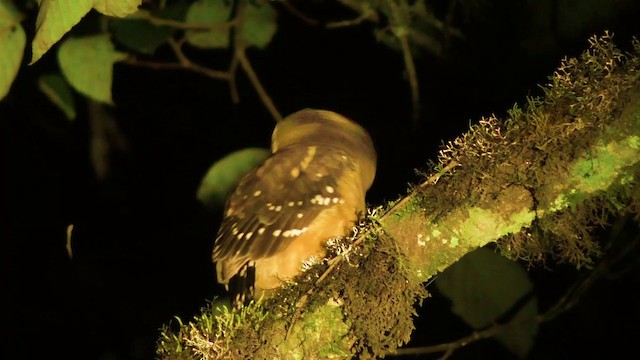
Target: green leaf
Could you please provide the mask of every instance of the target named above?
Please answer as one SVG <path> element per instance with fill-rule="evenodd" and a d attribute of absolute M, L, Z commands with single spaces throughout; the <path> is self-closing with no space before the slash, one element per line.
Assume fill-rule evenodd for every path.
<path fill-rule="evenodd" d="M 0 27 L 5 27 L 10 25 L 14 25 L 19 23 L 19 14 L 11 0 L 0 0 Z"/>
<path fill-rule="evenodd" d="M 135 51 L 145 54 L 153 54 L 158 47 L 166 42 L 168 38 L 172 36 L 176 30 L 170 27 L 155 25 L 144 19 L 136 18 L 127 18 L 123 19 L 113 19 L 110 23 L 110 28 L 116 41 L 125 46 Z M 188 3 L 180 2 L 159 11 L 152 13 L 156 17 L 180 21 L 184 20 L 188 7 Z"/>
<path fill-rule="evenodd" d="M 145 54 L 153 54 L 158 47 L 164 43 L 173 34 L 174 30 L 165 26 L 158 26 L 151 24 L 145 20 L 123 20 L 119 19 L 110 22 L 110 28 L 116 41 L 137 52 Z"/>
<path fill-rule="evenodd" d="M 79 38 L 70 38 L 63 42 L 60 47 L 58 53 L 58 61 L 63 74 L 71 86 L 80 93 L 99 102 L 108 104 L 112 104 L 111 92 L 113 69 L 113 63 L 122 59 L 124 56 L 114 50 L 114 47 L 107 35 L 97 35 Z"/>
<path fill-rule="evenodd" d="M 32 43 L 32 59 L 30 65 L 36 62 L 93 8 L 101 13 L 110 16 L 123 17 L 135 12 L 140 5 L 142 0 L 41 0 L 38 15 L 36 21 L 36 34 Z"/>
<path fill-rule="evenodd" d="M 272 6 L 267 3 L 259 6 L 250 5 L 247 10 L 246 16 L 243 28 L 243 36 L 247 46 L 255 46 L 262 49 L 268 45 L 276 32 L 277 28 L 277 20 L 276 13 L 272 7 Z"/>
<path fill-rule="evenodd" d="M 437 288 L 452 301 L 452 310 L 474 328 L 479 329 L 495 323 L 497 319 L 511 310 L 532 291 L 533 286 L 525 270 L 518 264 L 499 255 L 488 249 L 481 248 L 468 254 L 444 271 L 435 281 Z M 517 314 L 510 321 L 506 330 L 496 335 L 496 339 L 512 352 L 520 357 L 525 357 L 532 348 L 538 327 L 536 319 L 537 311 L 537 302 L 536 298 L 531 298 L 522 306 Z"/>
<path fill-rule="evenodd" d="M 265 159 L 270 155 L 270 150 L 262 148 L 246 148 L 232 153 L 217 161 L 211 166 L 202 180 L 197 193 L 198 200 L 210 208 L 222 206 L 227 196 L 234 188 L 243 176 Z"/>
<path fill-rule="evenodd" d="M 229 28 L 222 24 L 228 21 L 232 10 L 231 5 L 222 0 L 197 0 L 190 7 L 185 21 L 190 24 L 211 25 L 222 25 L 218 28 L 205 31 L 187 31 L 186 36 L 189 43 L 194 46 L 204 48 L 227 48 L 229 45 Z M 266 47 L 270 42 L 277 29 L 276 14 L 272 6 L 267 3 L 259 6 L 251 4 L 248 6 L 246 16 L 243 23 L 242 33 L 247 47 L 254 46 L 260 48 Z"/>
<path fill-rule="evenodd" d="M 121 18 L 129 15 L 137 11 L 138 7 L 142 4 L 142 0 L 94 0 L 93 7 L 99 12 L 105 15 L 110 16 L 119 17 Z"/>
<path fill-rule="evenodd" d="M 196 0 L 189 8 L 186 18 L 186 23 L 191 24 L 209 25 L 222 24 L 228 21 L 232 10 L 231 5 L 224 1 L 220 0 Z M 221 25 L 220 29 L 215 29 L 204 31 L 187 31 L 186 34 L 187 41 L 194 46 L 204 48 L 227 48 L 229 45 L 229 28 Z"/>
<path fill-rule="evenodd" d="M 0 55 L 0 84 L 0 99 L 4 98 L 7 94 L 18 72 L 23 56 L 24 50 L 26 43 L 26 36 L 24 31 L 20 24 L 20 15 L 9 0 L 0 0 Z"/>
<path fill-rule="evenodd" d="M 38 60 L 58 41 L 90 11 L 93 5 L 93 0 L 41 0 L 40 6 L 36 22 L 36 33 L 32 45 L 32 59 L 30 64 L 34 63 Z"/>
<path fill-rule="evenodd" d="M 56 73 L 57 74 L 52 74 L 42 75 L 39 79 L 38 84 L 39 88 L 49 99 L 53 103 L 62 111 L 69 120 L 74 120 L 76 116 L 75 104 L 73 99 L 73 95 L 71 89 L 66 81 L 61 75 Z"/>
<path fill-rule="evenodd" d="M 185 1 L 179 1 L 179 2 L 169 5 L 162 9 L 157 10 L 153 12 L 154 15 L 161 18 L 174 20 L 179 21 L 184 21 L 188 10 L 192 3 Z"/>

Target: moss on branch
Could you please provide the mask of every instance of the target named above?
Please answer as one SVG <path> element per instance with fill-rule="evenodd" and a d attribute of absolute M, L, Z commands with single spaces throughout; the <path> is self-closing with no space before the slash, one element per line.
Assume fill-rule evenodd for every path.
<path fill-rule="evenodd" d="M 428 178 L 405 198 L 362 223 L 354 234 L 330 245 L 330 255 L 272 297 L 237 313 L 224 312 L 214 316 L 209 309 L 176 328 L 165 328 L 157 353 L 163 359 L 201 358 L 258 359 L 372 358 L 386 354 L 409 340 L 413 326 L 414 307 L 428 295 L 422 284 L 474 249 L 495 242 L 506 256 L 533 262 L 569 262 L 578 267 L 591 265 L 600 253 L 600 245 L 589 236 L 593 226 L 604 224 L 610 214 L 635 213 L 637 219 L 640 208 L 640 46 L 635 41 L 633 54 L 622 54 L 606 35 L 590 39 L 590 48 L 579 58 L 564 60 L 545 87 L 545 97 L 531 100 L 523 108 L 514 107 L 503 122 L 494 117 L 484 119 L 442 149 L 438 162 L 427 172 Z"/>

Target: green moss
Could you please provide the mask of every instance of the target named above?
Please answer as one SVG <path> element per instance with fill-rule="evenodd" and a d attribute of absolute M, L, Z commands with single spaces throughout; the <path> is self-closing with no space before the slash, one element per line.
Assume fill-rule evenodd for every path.
<path fill-rule="evenodd" d="M 577 162 L 573 168 L 572 173 L 576 178 L 577 186 L 579 190 L 590 193 L 596 191 L 604 190 L 611 186 L 620 175 L 623 168 L 635 164 L 640 156 L 640 147 L 637 146 L 639 136 L 630 136 L 617 141 L 613 141 L 603 146 L 599 146 L 591 153 L 589 158 Z"/>
<path fill-rule="evenodd" d="M 156 351 L 159 358 L 164 359 L 205 359 L 246 358 L 249 353 L 247 349 L 253 349 L 245 343 L 244 346 L 231 346 L 232 342 L 238 333 L 243 331 L 248 326 L 258 326 L 266 319 L 267 315 L 259 304 L 253 302 L 239 311 L 233 312 L 226 306 L 213 304 L 201 309 L 201 313 L 193 317 L 193 321 L 185 322 L 178 317 L 174 317 L 177 323 L 172 326 L 163 326 Z"/>
<path fill-rule="evenodd" d="M 627 174 L 625 175 L 620 177 L 620 185 L 624 186 L 629 184 L 633 184 L 634 180 L 635 182 L 635 177 L 631 174 Z"/>
<path fill-rule="evenodd" d="M 455 236 L 452 236 L 450 239 L 450 244 L 448 244 L 452 247 L 455 247 L 459 245 L 459 238 Z"/>
<path fill-rule="evenodd" d="M 559 194 L 555 200 L 551 203 L 551 205 L 548 210 L 552 212 L 560 211 L 565 209 L 569 206 L 570 202 L 568 198 L 571 195 L 575 194 L 576 190 L 575 189 L 571 189 L 568 195 L 563 193 Z"/>
<path fill-rule="evenodd" d="M 350 325 L 346 323 L 342 312 L 342 308 L 336 304 L 316 307 L 311 313 L 306 314 L 302 320 L 295 323 L 290 335 L 287 339 L 278 349 L 280 355 L 279 359 L 305 359 L 317 356 L 321 358 L 341 358 L 350 357 L 349 335 Z"/>

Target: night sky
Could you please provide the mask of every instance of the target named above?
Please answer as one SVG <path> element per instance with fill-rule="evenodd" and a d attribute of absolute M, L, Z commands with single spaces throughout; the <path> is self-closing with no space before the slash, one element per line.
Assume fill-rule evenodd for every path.
<path fill-rule="evenodd" d="M 23 65 L 9 95 L 0 102 L 0 300 L 0 359 L 62 358 L 75 359 L 152 359 L 159 328 L 175 315 L 188 319 L 216 295 L 224 294 L 216 283 L 210 256 L 221 213 L 201 207 L 194 196 L 201 178 L 212 163 L 232 151 L 248 147 L 268 147 L 274 122 L 242 72 L 237 78 L 241 103 L 232 105 L 228 84 L 188 72 L 154 70 L 119 64 L 115 66 L 113 96 L 116 107 L 110 110 L 121 132 L 123 146 L 110 152 L 109 176 L 98 182 L 89 156 L 91 132 L 85 99 L 75 96 L 79 117 L 71 123 L 36 87 L 39 75 L 56 69 L 55 53 L 50 53 L 34 66 Z M 513 104 L 542 93 L 540 87 L 565 55 L 576 56 L 587 47 L 587 37 L 610 29 L 619 47 L 629 49 L 632 35 L 640 35 L 640 5 L 630 0 L 581 2 L 565 0 L 497 1 L 464 1 L 452 19 L 465 38 L 451 40 L 440 58 L 420 48 L 415 51 L 423 111 L 418 126 L 411 125 L 411 100 L 402 54 L 375 40 L 372 24 L 329 30 L 307 25 L 278 5 L 279 29 L 266 50 L 249 49 L 248 56 L 267 91 L 283 116 L 307 107 L 331 109 L 359 122 L 370 131 L 379 154 L 378 175 L 367 201 L 378 205 L 404 194 L 408 184 L 418 181 L 414 168 L 425 168 L 428 160 L 435 160 L 439 146 L 462 132 L 483 116 L 503 117 Z M 618 351 L 633 350 L 638 335 L 638 290 L 640 270 L 631 266 L 618 277 L 596 282 L 575 309 L 541 328 L 531 359 L 565 359 L 583 356 L 614 357 Z M 414 345 L 435 344 L 467 335 L 470 330 L 448 310 L 447 300 L 436 295 L 420 309 Z M 587 272 L 548 263 L 548 269 L 532 268 L 531 273 L 542 307 L 550 305 Z M 355 14 L 331 1 L 311 1 L 298 7 L 321 21 L 351 18 Z M 459 350 L 454 359 L 513 358 L 495 342 L 487 341 Z M 225 70 L 230 57 L 229 52 L 189 50 L 186 55 L 205 65 Z M 65 251 L 66 227 L 74 223 L 73 260 Z M 23 24 L 32 39 L 34 19 L 33 13 Z M 169 49 L 159 48 L 156 59 L 171 59 Z M 637 234 L 637 224 L 626 224 L 623 231 Z M 604 239 L 612 236 L 607 228 L 596 233 Z M 434 5 L 438 16 L 443 17 L 447 8 Z"/>

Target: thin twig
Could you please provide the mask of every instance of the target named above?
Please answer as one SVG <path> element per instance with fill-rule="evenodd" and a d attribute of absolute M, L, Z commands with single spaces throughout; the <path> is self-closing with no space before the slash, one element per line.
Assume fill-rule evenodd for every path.
<path fill-rule="evenodd" d="M 460 37 L 461 35 L 458 30 L 453 28 L 452 26 L 455 9 L 458 3 L 458 0 L 452 0 L 449 4 L 443 25 L 443 29 L 445 49 L 449 49 L 451 42 L 451 38 L 450 40 L 451 35 L 456 35 L 454 31 L 458 32 Z"/>
<path fill-rule="evenodd" d="M 412 119 L 414 127 L 417 127 L 420 114 L 419 89 L 416 70 L 412 55 L 408 38 L 408 25 L 403 23 L 399 8 L 395 1 L 396 0 L 389 0 L 388 3 L 391 9 L 395 30 L 394 32 L 395 36 L 399 39 L 401 46 L 409 83 L 410 84 L 412 104 L 413 109 L 412 114 Z"/>
<path fill-rule="evenodd" d="M 167 63 L 143 60 L 133 57 L 129 57 L 122 62 L 131 65 L 145 67 L 160 70 L 170 70 L 179 69 L 193 71 L 214 79 L 221 80 L 230 81 L 232 75 L 229 72 L 212 69 L 199 64 L 195 63 L 186 57 L 182 50 L 184 39 L 178 41 L 170 37 L 167 41 L 178 61 L 177 63 Z"/>
<path fill-rule="evenodd" d="M 181 47 L 182 47 L 183 42 L 181 41 L 179 42 L 172 38 L 169 38 L 168 41 L 169 46 L 171 47 L 176 57 L 178 58 L 179 62 L 187 67 L 191 65 L 192 63 L 185 55 L 182 51 Z"/>
<path fill-rule="evenodd" d="M 245 54 L 244 49 L 237 52 L 236 55 L 238 59 L 243 70 L 244 70 L 255 89 L 263 103 L 268 110 L 276 121 L 282 120 L 282 117 L 264 88 L 260 82 L 257 76 Z"/>
<path fill-rule="evenodd" d="M 229 73 L 223 71 L 215 70 L 193 63 L 186 65 L 182 63 L 176 62 L 171 63 L 157 62 L 139 59 L 135 57 L 131 57 L 121 61 L 124 63 L 130 65 L 149 68 L 157 70 L 186 70 L 195 72 L 213 79 L 229 81 L 231 77 Z"/>
<path fill-rule="evenodd" d="M 181 30 L 205 31 L 218 30 L 226 30 L 231 28 L 236 25 L 236 19 L 220 23 L 205 24 L 197 23 L 189 23 L 155 16 L 148 12 L 144 11 L 141 11 L 135 14 L 136 17 L 149 21 L 151 24 L 159 26 L 165 26 Z"/>
<path fill-rule="evenodd" d="M 156 17 L 147 13 L 142 13 L 142 17 L 157 25 L 162 25 L 191 30 L 205 30 L 234 28 L 234 54 L 228 71 L 215 70 L 191 61 L 181 50 L 186 38 L 178 40 L 169 37 L 168 43 L 177 59 L 178 63 L 164 63 L 142 60 L 132 57 L 123 61 L 128 64 L 156 69 L 181 69 L 193 71 L 214 79 L 229 81 L 231 98 L 234 104 L 239 103 L 240 99 L 236 82 L 236 76 L 238 65 L 243 69 L 267 109 L 277 122 L 282 118 L 260 81 L 245 53 L 245 46 L 242 31 L 242 26 L 237 26 L 243 22 L 246 13 L 247 1 L 240 1 L 238 5 L 238 11 L 234 19 L 224 23 L 204 26 L 183 23 Z"/>
<path fill-rule="evenodd" d="M 278 2 L 283 5 L 285 9 L 308 25 L 313 26 L 317 26 L 321 23 L 319 21 L 309 17 L 300 11 L 287 0 L 282 0 Z"/>
<path fill-rule="evenodd" d="M 620 250 L 613 253 L 604 258 L 591 272 L 585 279 L 568 290 L 558 302 L 544 313 L 538 316 L 538 320 L 540 323 L 549 321 L 574 307 L 594 283 L 598 280 L 608 275 L 613 267 L 624 261 L 624 257 L 630 254 L 634 251 L 637 251 L 640 246 L 640 237 L 636 237 Z M 638 263 L 632 262 L 634 266 Z"/>
<path fill-rule="evenodd" d="M 463 338 L 451 342 L 430 346 L 406 348 L 397 349 L 386 354 L 388 356 L 398 356 L 423 354 L 444 352 L 447 357 L 452 354 L 454 350 L 461 348 L 479 340 L 486 339 L 496 335 L 505 330 L 509 324 L 497 324 L 483 330 L 473 332 L 469 335 Z"/>
<path fill-rule="evenodd" d="M 416 126 L 420 116 L 420 108 L 419 89 L 416 70 L 409 44 L 408 37 L 406 33 L 399 34 L 399 38 L 403 52 L 404 59 L 411 90 L 412 96 L 411 96 L 413 109 L 412 116 L 412 120 Z"/>
<path fill-rule="evenodd" d="M 249 79 L 261 100 L 274 119 L 278 122 L 282 119 L 282 117 L 259 80 L 259 79 L 247 57 L 245 51 L 245 45 L 242 30 L 242 26 L 236 26 L 234 34 L 234 56 L 237 60 Z M 247 0 L 239 1 L 236 18 L 239 24 L 243 23 L 246 14 L 247 4 Z"/>
<path fill-rule="evenodd" d="M 356 12 L 361 13 L 367 13 L 368 19 L 369 20 L 377 24 L 380 20 L 380 18 L 373 6 L 379 6 L 379 4 L 372 4 L 373 2 L 358 1 L 348 0 L 338 0 L 342 5 Z"/>
<path fill-rule="evenodd" d="M 149 68 L 156 70 L 185 70 L 184 65 L 177 62 L 168 63 L 143 60 L 133 56 L 124 59 L 120 62 L 130 65 Z"/>
<path fill-rule="evenodd" d="M 216 79 L 220 79 L 229 81 L 232 77 L 232 73 L 225 71 L 215 70 L 199 64 L 195 63 L 189 59 L 187 57 L 182 50 L 182 45 L 185 40 L 184 38 L 179 41 L 174 40 L 173 38 L 169 38 L 168 43 L 174 52 L 180 63 L 184 65 L 185 68 L 205 75 L 206 76 Z"/>
<path fill-rule="evenodd" d="M 349 20 L 336 21 L 327 23 L 325 27 L 330 29 L 341 28 L 359 25 L 368 20 L 372 19 L 372 13 L 369 11 L 363 11 L 359 16 L 353 19 Z"/>
<path fill-rule="evenodd" d="M 239 94 L 238 92 L 235 74 L 236 74 L 239 61 L 238 57 L 234 56 L 231 61 L 228 73 L 233 76 L 230 76 L 229 83 L 230 93 L 233 104 L 239 104 L 240 100 Z"/>

